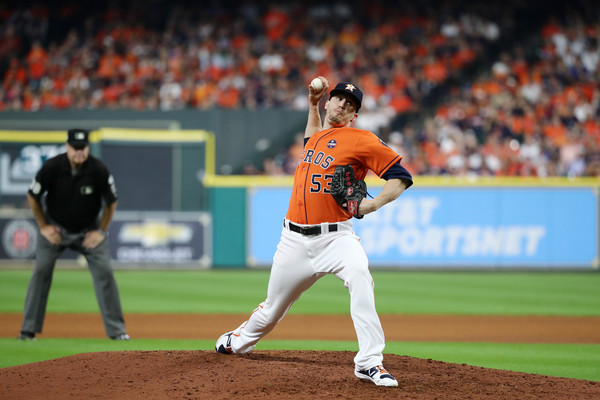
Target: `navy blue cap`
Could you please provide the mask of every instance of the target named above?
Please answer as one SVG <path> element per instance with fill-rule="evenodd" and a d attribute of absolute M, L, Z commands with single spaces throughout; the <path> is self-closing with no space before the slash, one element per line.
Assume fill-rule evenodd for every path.
<path fill-rule="evenodd" d="M 352 83 L 348 82 L 339 82 L 334 89 L 330 91 L 330 98 L 335 95 L 341 94 L 345 94 L 349 96 L 356 104 L 356 112 L 360 109 L 362 101 L 363 95 L 362 91 L 357 86 Z"/>
<path fill-rule="evenodd" d="M 76 128 L 68 130 L 67 139 L 68 144 L 74 147 L 86 147 L 89 143 L 89 130 L 83 129 Z"/>

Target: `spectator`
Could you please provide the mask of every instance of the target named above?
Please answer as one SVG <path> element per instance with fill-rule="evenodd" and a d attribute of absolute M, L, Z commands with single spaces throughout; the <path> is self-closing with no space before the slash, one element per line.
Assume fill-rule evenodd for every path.
<path fill-rule="evenodd" d="M 489 45 L 504 41 L 515 33 L 513 16 L 520 10 L 513 4 L 505 4 L 501 13 L 494 5 L 475 3 L 464 9 L 458 4 L 439 4 L 427 0 L 411 7 L 389 1 L 330 5 L 295 2 L 284 4 L 253 2 L 214 4 L 210 7 L 186 6 L 177 1 L 137 10 L 133 1 L 81 8 L 64 6 L 59 13 L 38 3 L 9 10 L 0 27 L 0 110 L 32 110 L 73 108 L 151 110 L 288 107 L 302 110 L 308 107 L 303 91 L 314 76 L 322 75 L 336 81 L 356 75 L 365 93 L 359 127 L 384 135 L 401 114 L 418 114 L 421 122 L 411 128 L 416 134 L 406 153 L 417 174 L 486 174 L 579 175 L 592 173 L 586 162 L 594 162 L 593 147 L 584 143 L 582 155 L 572 149 L 581 147 L 583 134 L 600 142 L 598 68 L 600 60 L 597 24 L 585 22 L 599 7 L 582 0 L 587 13 L 577 12 L 574 4 L 564 6 L 570 11 L 555 15 L 532 4 L 532 12 L 550 15 L 534 37 L 519 37 L 522 46 L 505 46 L 483 75 L 467 79 L 450 96 L 450 100 L 436 108 L 434 120 L 426 120 L 428 107 L 439 98 L 438 88 L 457 82 L 463 70 L 481 60 Z M 288 171 L 287 148 L 260 167 L 276 173 Z M 402 145 L 408 142 L 407 130 L 401 128 Z M 159 24 L 152 14 L 157 12 L 164 16 Z"/>
<path fill-rule="evenodd" d="M 264 8 L 251 2 L 232 8 L 228 3 L 208 9 L 199 6 L 183 9 L 177 2 L 162 9 L 168 22 L 162 31 L 150 21 L 144 9 L 136 11 L 136 25 L 131 24 L 127 4 L 64 10 L 64 21 L 81 21 L 55 42 L 60 50 L 55 52 L 41 44 L 49 40 L 47 29 L 35 29 L 30 31 L 31 47 L 26 58 L 27 76 L 23 85 L 32 88 L 28 96 L 52 98 L 39 84 L 49 73 L 47 66 L 56 65 L 52 78 L 59 76 L 68 82 L 61 95 L 60 106 L 99 108 L 129 107 L 137 110 L 156 109 L 157 100 L 161 109 L 199 108 L 276 107 L 308 107 L 298 100 L 298 88 L 303 87 L 316 75 L 326 75 L 334 79 L 357 74 L 366 90 L 365 114 L 373 112 L 374 130 L 388 123 L 396 114 L 418 110 L 420 100 L 452 73 L 476 59 L 479 49 L 468 46 L 471 33 L 455 28 L 462 25 L 457 18 L 445 17 L 443 22 L 455 30 L 444 28 L 447 40 L 442 33 L 442 20 L 423 15 L 396 23 L 400 7 L 386 1 L 387 10 L 358 4 L 356 10 L 342 4 L 326 7 L 291 3 L 284 6 L 268 3 Z M 30 12 L 20 13 L 15 11 L 6 29 L 3 41 L 6 57 L 12 57 L 27 44 L 10 40 L 20 18 L 58 21 L 44 8 L 32 7 Z M 429 37 L 444 49 L 444 56 L 457 54 L 457 61 L 447 65 L 438 53 L 423 46 Z M 25 95 L 23 88 L 13 87 L 8 92 L 14 107 L 20 107 Z M 1 71 L 6 81 L 20 71 L 17 65 Z M 397 64 L 404 66 L 397 70 L 394 86 L 386 82 Z M 56 102 L 48 99 L 30 110 L 56 106 Z M 331 23 L 314 26 L 312 18 L 326 19 Z M 371 64 L 376 65 L 377 76 L 369 77 L 367 71 L 373 70 Z M 75 66 L 79 68 L 74 78 L 68 70 Z M 450 46 L 450 41 L 460 41 L 460 46 Z M 337 29 L 343 20 L 344 29 Z M 265 79 L 259 71 L 269 75 Z"/>

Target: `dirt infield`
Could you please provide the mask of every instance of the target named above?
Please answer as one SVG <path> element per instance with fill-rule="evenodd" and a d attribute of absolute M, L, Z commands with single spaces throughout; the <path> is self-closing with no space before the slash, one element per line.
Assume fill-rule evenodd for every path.
<path fill-rule="evenodd" d="M 600 317 L 505 316 L 407 315 L 380 315 L 387 341 L 428 341 L 530 343 L 600 343 Z M 134 338 L 197 339 L 215 339 L 223 333 L 238 326 L 249 315 L 189 314 L 125 314 L 129 334 Z M 332 340 L 356 341 L 354 329 L 349 315 L 290 315 L 286 316 L 268 337 L 269 339 Z M 47 314 L 42 338 L 80 337 L 85 338 L 105 338 L 100 314 Z M 0 313 L 0 337 L 17 337 L 22 315 L 18 313 Z"/>
<path fill-rule="evenodd" d="M 54 399 L 77 398 L 112 399 L 260 399 L 264 398 L 291 399 L 351 399 L 358 398 L 381 399 L 580 399 L 600 398 L 600 382 L 553 377 L 484 368 L 385 354 L 385 366 L 399 381 L 399 388 L 379 388 L 359 380 L 352 374 L 354 352 L 278 351 L 257 351 L 244 356 L 223 356 L 210 351 L 124 351 L 120 352 L 88 353 L 42 362 L 0 369 L 0 399 L 24 399 L 37 398 Z M 600 343 L 600 317 L 487 317 L 451 316 L 398 316 L 382 315 L 387 341 L 434 341 L 552 343 Z M 130 314 L 125 316 L 129 332 L 134 338 L 216 339 L 222 332 L 238 325 L 246 316 L 201 315 L 179 314 L 174 315 Z M 303 339 L 356 340 L 350 316 L 306 316 L 288 315 L 267 338 L 272 339 Z M 95 314 L 49 314 L 40 340 L 51 337 L 104 337 L 100 316 Z M 0 337 L 16 337 L 20 324 L 21 314 L 0 314 Z"/>

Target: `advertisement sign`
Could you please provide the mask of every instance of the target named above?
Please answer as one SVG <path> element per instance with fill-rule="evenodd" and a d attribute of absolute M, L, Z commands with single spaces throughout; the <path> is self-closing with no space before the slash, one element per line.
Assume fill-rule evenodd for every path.
<path fill-rule="evenodd" d="M 0 147 L 0 196 L 3 204 L 11 204 L 20 207 L 26 204 L 26 193 L 31 182 L 37 172 L 45 161 L 61 153 L 65 152 L 65 144 L 31 144 L 3 143 Z"/>
<path fill-rule="evenodd" d="M 110 226 L 108 239 L 110 247 L 111 257 L 116 266 L 130 266 L 151 265 L 168 268 L 199 267 L 210 267 L 212 246 L 211 241 L 211 219 L 209 214 L 193 212 L 166 212 L 144 213 L 117 212 Z M 0 213 L 0 260 L 22 260 L 34 258 L 39 231 L 35 222 L 28 211 Z M 69 260 L 76 260 L 79 254 L 67 249 L 59 258 Z"/>
<path fill-rule="evenodd" d="M 211 261 L 211 219 L 209 214 L 196 212 L 153 212 L 135 213 L 123 212 L 116 215 L 110 227 L 109 239 L 112 259 L 123 264 L 160 264 L 165 266 L 190 265 L 209 266 Z"/>
<path fill-rule="evenodd" d="M 596 193 L 590 188 L 510 188 L 481 187 L 477 188 L 411 188 L 398 199 L 360 220 L 354 219 L 354 229 L 369 256 L 370 266 L 391 267 L 431 267 L 435 268 L 454 267 L 458 268 L 471 267 L 596 268 L 598 263 L 598 209 Z M 290 188 L 260 188 L 252 191 L 249 196 L 249 262 L 254 265 L 270 265 L 278 242 L 290 195 Z M 374 197 L 380 192 L 378 187 L 368 190 Z"/>
<path fill-rule="evenodd" d="M 30 259 L 34 257 L 37 243 L 38 233 L 37 227 L 33 219 L 26 219 L 22 218 L 8 219 L 0 218 L 0 230 L 1 236 L 0 259 Z"/>

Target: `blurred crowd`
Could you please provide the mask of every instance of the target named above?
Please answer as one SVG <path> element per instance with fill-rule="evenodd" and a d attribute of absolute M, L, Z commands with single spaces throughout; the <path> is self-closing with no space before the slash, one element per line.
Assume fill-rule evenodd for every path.
<path fill-rule="evenodd" d="M 527 45 L 520 43 L 501 53 L 484 72 L 452 89 L 446 100 L 436 107 L 431 115 L 424 114 L 420 124 L 408 123 L 400 130 L 381 133 L 382 138 L 402 156 L 404 166 L 416 175 L 579 177 L 583 176 L 600 177 L 600 51 L 598 44 L 600 37 L 600 19 L 593 17 L 586 21 L 581 13 L 572 13 L 561 19 L 552 17 L 535 33 Z M 274 158 L 275 163 L 285 167 L 278 169 L 272 167 L 270 158 L 264 168 L 266 172 L 287 173 L 298 162 L 297 153 L 301 142 L 297 141 L 292 147 Z"/>
<path fill-rule="evenodd" d="M 443 13 L 424 2 L 425 7 L 413 8 L 387 1 L 323 4 L 315 2 L 203 2 L 196 5 L 176 2 L 169 3 L 128 1 L 125 6 L 118 2 L 97 13 L 66 2 L 53 18 L 56 25 L 68 20 L 72 28 L 54 40 L 48 40 L 48 19 L 54 10 L 40 2 L 26 9 L 5 13 L 0 48 L 4 66 L 0 110 L 26 110 L 78 108 L 114 108 L 140 110 L 209 109 L 217 107 L 230 109 L 288 107 L 302 109 L 307 107 L 306 88 L 314 76 L 323 75 L 334 81 L 351 78 L 358 81 L 366 94 L 364 110 L 387 110 L 374 118 L 372 124 L 384 124 L 397 113 L 417 109 L 432 88 L 473 60 L 489 40 L 494 41 L 499 34 L 497 25 L 474 14 Z M 163 24 L 154 23 L 153 13 L 163 12 Z"/>
<path fill-rule="evenodd" d="M 454 91 L 448 101 L 437 108 L 434 117 L 425 119 L 422 128 L 416 133 L 409 126 L 402 132 L 394 132 L 388 139 L 404 157 L 404 161 L 416 174 L 430 174 L 518 176 L 591 176 L 600 177 L 600 74 L 598 41 L 600 37 L 600 23 L 586 23 L 582 18 L 574 17 L 562 23 L 553 18 L 544 25 L 532 47 L 527 49 L 520 45 L 501 54 L 486 73 Z"/>
<path fill-rule="evenodd" d="M 334 82 L 351 79 L 358 82 L 366 96 L 356 126 L 373 131 L 404 156 L 403 161 L 413 174 L 574 176 L 600 174 L 598 110 L 598 39 L 600 24 L 588 22 L 578 15 L 548 20 L 535 40 L 506 49 L 484 74 L 456 86 L 462 70 L 481 59 L 489 45 L 514 34 L 514 22 L 509 11 L 517 2 L 508 1 L 500 5 L 426 0 L 413 4 L 383 0 L 338 2 L 212 1 L 197 3 L 131 0 L 119 2 L 84 5 L 76 1 L 16 2 L 11 6 L 0 6 L 0 110 L 85 109 L 174 110 L 181 109 L 259 109 L 282 107 L 307 110 L 307 84 L 319 74 Z M 303 145 L 300 133 L 292 145 L 259 167 L 249 164 L 245 174 L 292 174 Z M 421 119 L 392 132 L 388 129 L 392 120 L 402 113 L 421 114 Z M 443 104 L 436 107 L 435 88 L 450 82 L 456 85 Z"/>

